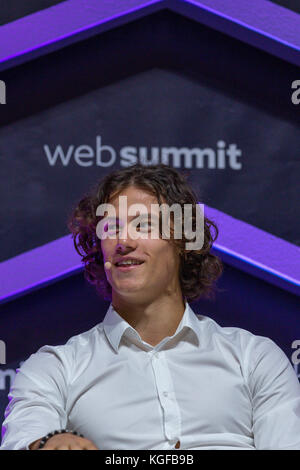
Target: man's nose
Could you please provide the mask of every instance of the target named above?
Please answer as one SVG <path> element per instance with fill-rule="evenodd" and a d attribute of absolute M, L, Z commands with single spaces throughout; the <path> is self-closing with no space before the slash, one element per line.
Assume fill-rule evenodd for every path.
<path fill-rule="evenodd" d="M 123 248 L 130 247 L 135 248 L 137 244 L 137 240 L 134 239 L 130 237 L 130 234 L 127 225 L 125 225 L 119 230 L 117 238 L 117 247 L 119 248 Z"/>

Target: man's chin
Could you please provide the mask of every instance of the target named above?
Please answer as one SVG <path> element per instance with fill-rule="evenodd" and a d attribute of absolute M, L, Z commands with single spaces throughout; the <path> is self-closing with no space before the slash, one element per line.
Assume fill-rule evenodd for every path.
<path fill-rule="evenodd" d="M 129 286 L 125 288 L 122 285 L 122 288 L 119 288 L 115 290 L 114 295 L 116 298 L 121 299 L 126 302 L 128 302 L 136 304 L 147 304 L 149 301 L 149 290 L 147 287 L 143 286 Z"/>
<path fill-rule="evenodd" d="M 122 283 L 122 286 L 118 286 L 114 289 L 118 296 L 127 297 L 135 295 L 140 295 L 141 297 L 146 294 L 145 293 L 145 288 L 143 288 L 143 286 L 127 282 L 129 283 Z"/>

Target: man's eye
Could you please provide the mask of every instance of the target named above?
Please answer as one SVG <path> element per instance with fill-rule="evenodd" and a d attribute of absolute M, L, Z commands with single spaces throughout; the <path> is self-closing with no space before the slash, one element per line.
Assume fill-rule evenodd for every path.
<path fill-rule="evenodd" d="M 109 231 L 116 230 L 116 228 L 120 227 L 116 224 L 110 223 L 112 224 L 106 224 L 105 229 L 105 231 Z"/>
<path fill-rule="evenodd" d="M 143 223 L 139 223 L 137 226 L 137 228 L 140 228 L 144 230 L 148 230 L 151 226 L 152 225 L 147 222 L 141 222 Z"/>

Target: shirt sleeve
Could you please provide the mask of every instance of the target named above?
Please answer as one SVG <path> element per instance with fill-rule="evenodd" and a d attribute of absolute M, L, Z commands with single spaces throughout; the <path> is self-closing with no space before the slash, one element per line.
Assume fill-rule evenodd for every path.
<path fill-rule="evenodd" d="M 8 394 L 9 402 L 4 413 L 5 420 L 2 425 L 2 437 L 1 450 L 28 450 L 31 443 L 52 431 L 66 427 L 67 419 L 65 408 L 67 393 L 68 374 L 69 370 L 68 363 L 62 346 L 50 346 L 46 345 L 30 356 L 17 371 L 15 378 Z"/>
<path fill-rule="evenodd" d="M 249 384 L 252 398 L 253 416 L 253 429 L 255 448 L 263 450 L 300 450 L 300 385 L 296 374 L 286 354 L 270 338 L 259 336 L 253 337 L 250 358 L 252 366 L 249 377 Z"/>

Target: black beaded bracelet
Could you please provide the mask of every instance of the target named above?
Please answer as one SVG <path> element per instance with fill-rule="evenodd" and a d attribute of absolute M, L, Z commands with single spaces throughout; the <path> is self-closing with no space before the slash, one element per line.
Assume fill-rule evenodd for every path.
<path fill-rule="evenodd" d="M 52 437 L 57 434 L 67 433 L 71 433 L 80 437 L 84 437 L 83 435 L 78 433 L 77 431 L 73 431 L 65 429 L 60 429 L 62 430 L 56 430 L 47 434 L 48 435 L 44 436 L 40 442 L 38 449 L 39 449 L 43 448 L 47 441 Z"/>

